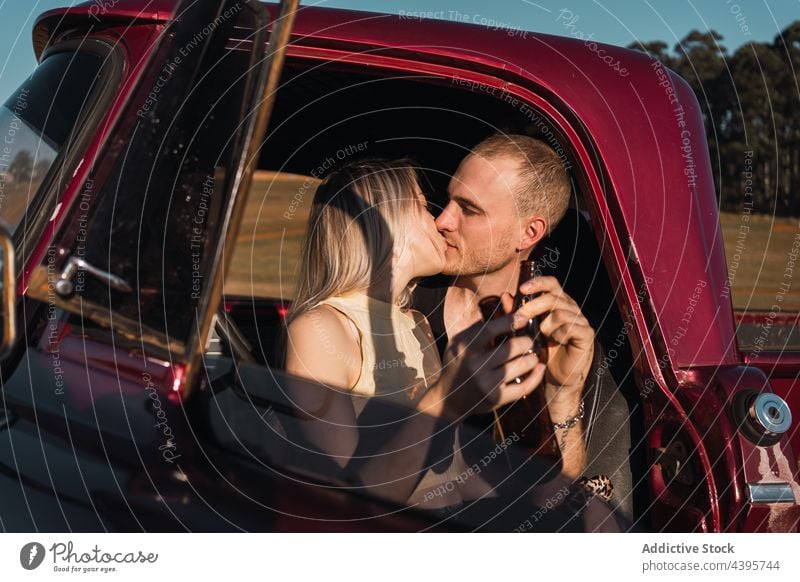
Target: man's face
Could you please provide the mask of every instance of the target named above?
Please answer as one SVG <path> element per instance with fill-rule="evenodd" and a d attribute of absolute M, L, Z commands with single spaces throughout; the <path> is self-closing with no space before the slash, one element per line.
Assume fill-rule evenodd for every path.
<path fill-rule="evenodd" d="M 449 201 L 436 221 L 436 225 L 448 243 L 443 274 L 469 276 L 490 273 L 501 269 L 517 259 L 522 225 L 518 217 L 517 206 L 512 192 L 518 178 L 518 163 L 503 156 L 488 160 L 476 155 L 469 155 L 460 164 L 448 187 Z"/>

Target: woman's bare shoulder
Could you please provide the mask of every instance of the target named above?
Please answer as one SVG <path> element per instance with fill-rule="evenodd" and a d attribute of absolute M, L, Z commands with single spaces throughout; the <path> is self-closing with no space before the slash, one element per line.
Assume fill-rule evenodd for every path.
<path fill-rule="evenodd" d="M 360 343 L 352 331 L 350 320 L 342 313 L 329 305 L 319 305 L 292 320 L 287 329 L 287 347 L 286 372 L 306 377 L 325 383 L 352 388 L 360 374 L 361 360 Z"/>
<path fill-rule="evenodd" d="M 348 326 L 348 319 L 342 312 L 331 306 L 326 304 L 318 305 L 294 318 L 289 325 L 288 329 L 290 333 L 294 332 L 311 330 L 320 331 L 320 330 L 331 331 L 346 330 Z"/>

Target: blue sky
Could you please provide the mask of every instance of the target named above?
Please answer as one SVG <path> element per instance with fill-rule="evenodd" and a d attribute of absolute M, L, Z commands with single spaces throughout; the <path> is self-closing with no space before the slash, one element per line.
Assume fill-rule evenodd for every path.
<path fill-rule="evenodd" d="M 623 46 L 635 41 L 663 40 L 671 47 L 693 29 L 714 29 L 724 37 L 723 45 L 731 52 L 746 41 L 769 42 L 792 21 L 800 18 L 800 0 L 558 0 L 371 0 L 301 0 L 302 5 L 318 5 L 398 14 L 424 12 L 432 17 L 480 22 L 493 21 L 496 26 L 565 35 L 578 31 L 599 41 Z M 35 66 L 31 42 L 32 23 L 37 15 L 51 8 L 76 4 L 78 0 L 0 0 L 0 97 L 5 98 Z"/>

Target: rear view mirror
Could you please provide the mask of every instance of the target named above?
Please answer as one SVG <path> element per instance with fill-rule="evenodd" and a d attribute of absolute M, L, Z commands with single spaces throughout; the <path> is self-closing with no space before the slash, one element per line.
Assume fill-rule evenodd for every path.
<path fill-rule="evenodd" d="M 0 356 L 0 360 L 6 357 L 13 346 L 16 338 L 16 286 L 15 257 L 13 243 L 4 225 L 0 224 Z"/>

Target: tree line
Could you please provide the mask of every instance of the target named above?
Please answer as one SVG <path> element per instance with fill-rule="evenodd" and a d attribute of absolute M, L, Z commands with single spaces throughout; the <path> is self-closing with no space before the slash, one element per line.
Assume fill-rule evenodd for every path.
<path fill-rule="evenodd" d="M 682 76 L 693 88 L 702 109 L 718 200 L 722 210 L 736 212 L 741 210 L 745 188 L 745 171 L 752 170 L 752 212 L 781 216 L 800 216 L 800 62 L 800 19 L 787 27 L 770 43 L 749 43 L 741 46 L 731 55 L 722 43 L 723 37 L 715 31 L 692 31 L 669 52 L 667 44 L 661 41 L 631 44 L 628 48 L 645 51 Z"/>

